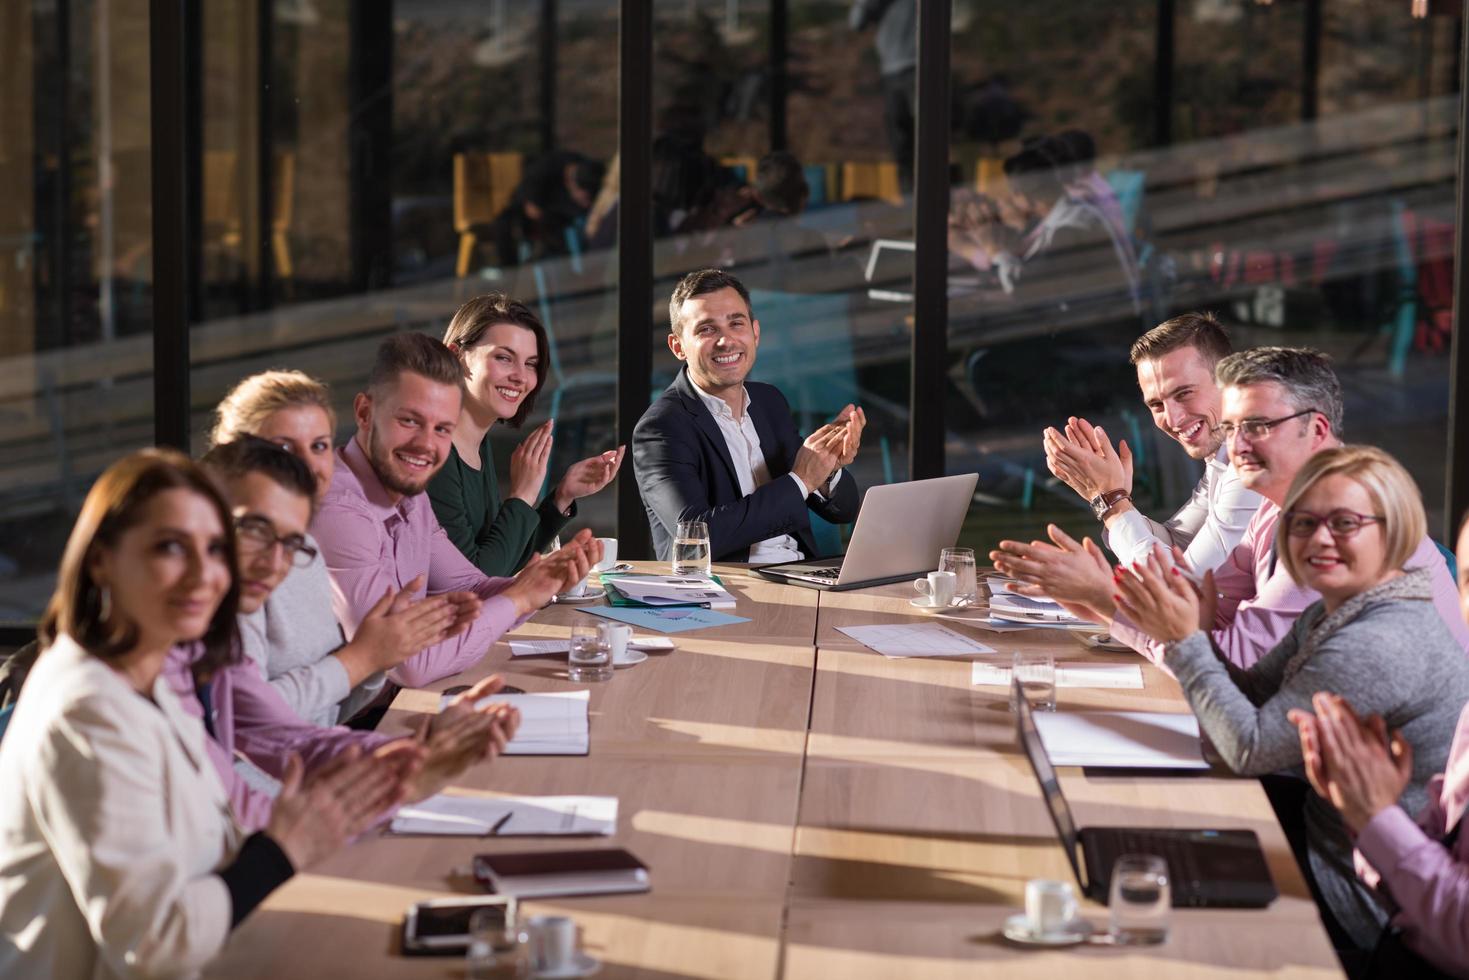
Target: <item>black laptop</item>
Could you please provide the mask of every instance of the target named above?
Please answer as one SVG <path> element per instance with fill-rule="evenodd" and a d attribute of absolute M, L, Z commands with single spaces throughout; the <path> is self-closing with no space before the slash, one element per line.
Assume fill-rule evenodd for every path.
<path fill-rule="evenodd" d="M 1118 857 L 1125 854 L 1161 855 L 1168 863 L 1173 906 L 1264 908 L 1278 896 L 1256 833 L 1246 830 L 1210 830 L 1104 827 L 1077 828 L 1035 723 L 1029 702 L 1012 681 L 1011 699 L 1016 709 L 1019 740 L 1033 770 L 1079 886 L 1088 897 L 1104 903 L 1108 900 L 1111 871 Z"/>

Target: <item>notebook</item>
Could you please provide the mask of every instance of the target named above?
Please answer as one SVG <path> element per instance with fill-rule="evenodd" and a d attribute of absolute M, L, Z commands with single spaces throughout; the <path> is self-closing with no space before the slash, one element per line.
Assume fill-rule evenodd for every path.
<path fill-rule="evenodd" d="M 477 855 L 474 860 L 474 875 L 481 884 L 498 894 L 510 895 L 518 898 L 644 892 L 650 889 L 648 867 L 627 850 L 619 848 L 593 850 L 551 851 Z"/>

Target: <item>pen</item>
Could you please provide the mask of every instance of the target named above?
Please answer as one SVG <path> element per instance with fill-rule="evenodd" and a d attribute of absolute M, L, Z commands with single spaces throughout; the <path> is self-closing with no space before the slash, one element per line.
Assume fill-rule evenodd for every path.
<path fill-rule="evenodd" d="M 497 836 L 500 831 L 510 820 L 513 815 L 513 810 L 510 810 L 497 820 L 490 830 L 489 836 Z"/>

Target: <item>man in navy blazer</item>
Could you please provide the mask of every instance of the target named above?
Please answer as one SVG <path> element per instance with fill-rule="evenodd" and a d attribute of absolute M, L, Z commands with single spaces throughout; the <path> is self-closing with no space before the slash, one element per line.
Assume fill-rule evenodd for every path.
<path fill-rule="evenodd" d="M 862 410 L 849 405 L 831 422 L 802 440 L 783 394 L 774 386 L 744 380 L 754 366 L 760 329 L 751 311 L 748 292 L 736 277 L 719 270 L 708 269 L 688 274 L 671 294 L 669 348 L 685 365 L 671 385 L 637 422 L 632 441 L 634 469 L 659 559 L 669 560 L 678 521 L 702 520 L 708 523 L 713 560 L 766 563 L 818 557 L 807 511 L 836 524 L 854 521 L 860 504 L 860 488 L 846 468 L 856 457 L 865 420 Z"/>

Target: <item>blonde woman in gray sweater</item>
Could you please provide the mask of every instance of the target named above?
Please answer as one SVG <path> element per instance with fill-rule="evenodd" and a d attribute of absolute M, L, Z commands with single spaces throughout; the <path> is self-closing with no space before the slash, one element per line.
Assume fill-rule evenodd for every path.
<path fill-rule="evenodd" d="M 1117 575 L 1118 600 L 1145 631 L 1166 645 L 1165 665 L 1175 674 L 1206 735 L 1230 769 L 1242 775 L 1304 774 L 1299 736 L 1288 716 L 1293 709 L 1310 710 L 1312 695 L 1325 690 L 1340 694 L 1360 716 L 1380 715 L 1391 729 L 1399 729 L 1413 748 L 1414 770 L 1400 802 L 1408 812 L 1417 812 L 1426 801 L 1426 783 L 1446 765 L 1460 709 L 1469 697 L 1469 658 L 1438 616 L 1427 570 L 1404 571 L 1403 566 L 1425 535 L 1426 520 L 1417 487 L 1399 463 L 1379 448 L 1345 445 L 1313 456 L 1292 483 L 1277 530 L 1275 554 L 1295 581 L 1321 594 L 1278 645 L 1247 671 L 1218 658 L 1200 624 L 1200 592 L 1158 556 Z M 1334 808 L 1309 793 L 1304 814 L 1309 874 L 1339 948 L 1372 950 L 1388 914 L 1354 873 L 1351 838 Z"/>

